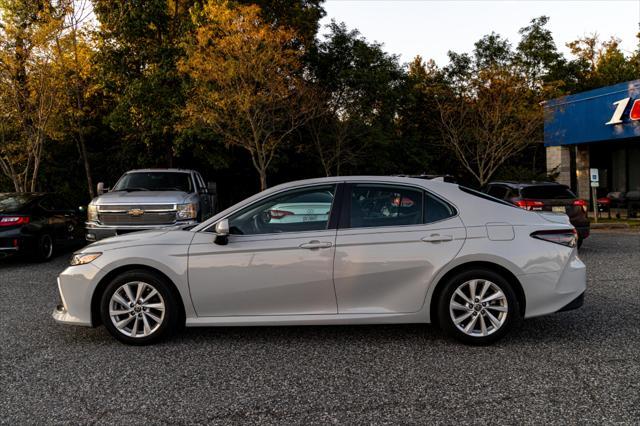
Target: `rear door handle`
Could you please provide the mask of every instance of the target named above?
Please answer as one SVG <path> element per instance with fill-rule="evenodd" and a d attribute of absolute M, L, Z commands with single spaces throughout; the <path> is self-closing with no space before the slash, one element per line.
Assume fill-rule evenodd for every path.
<path fill-rule="evenodd" d="M 303 243 L 298 247 L 305 249 L 314 249 L 329 248 L 333 245 L 332 244 L 331 242 L 323 242 L 316 240 L 312 240 L 307 243 Z"/>
<path fill-rule="evenodd" d="M 451 241 L 453 240 L 453 236 L 452 235 L 448 235 L 432 234 L 432 235 L 425 237 L 421 239 L 423 242 L 427 242 L 434 243 Z"/>

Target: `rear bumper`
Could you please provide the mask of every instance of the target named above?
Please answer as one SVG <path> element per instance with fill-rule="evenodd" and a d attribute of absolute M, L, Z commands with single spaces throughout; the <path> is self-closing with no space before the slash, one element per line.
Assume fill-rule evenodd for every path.
<path fill-rule="evenodd" d="M 518 276 L 525 294 L 526 304 L 525 318 L 540 316 L 549 314 L 564 310 L 577 309 L 582 303 L 583 295 L 586 289 L 586 267 L 577 255 L 577 251 L 575 248 L 569 261 L 564 269 L 559 271 L 529 274 Z"/>
<path fill-rule="evenodd" d="M 558 312 L 561 312 L 573 310 L 577 309 L 583 306 L 584 302 L 584 297 L 585 293 L 583 292 L 582 294 L 559 310 Z"/>
<path fill-rule="evenodd" d="M 586 225 L 588 226 L 576 226 L 575 228 L 577 232 L 580 239 L 585 239 L 589 237 L 590 233 L 590 225 Z"/>
<path fill-rule="evenodd" d="M 35 235 L 22 232 L 22 228 L 12 228 L 0 232 L 0 256 L 15 253 L 19 253 L 30 252 L 35 249 L 37 239 Z"/>

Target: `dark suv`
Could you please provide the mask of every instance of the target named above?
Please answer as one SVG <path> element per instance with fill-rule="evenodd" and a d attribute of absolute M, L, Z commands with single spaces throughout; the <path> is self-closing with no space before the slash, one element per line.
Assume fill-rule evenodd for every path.
<path fill-rule="evenodd" d="M 536 211 L 549 211 L 567 214 L 572 225 L 576 228 L 579 237 L 578 246 L 582 244 L 583 240 L 590 235 L 590 224 L 587 213 L 588 203 L 584 200 L 578 199 L 568 186 L 552 182 L 536 182 L 524 183 L 504 181 L 490 182 L 483 191 L 492 196 L 504 200 L 524 209 Z"/>

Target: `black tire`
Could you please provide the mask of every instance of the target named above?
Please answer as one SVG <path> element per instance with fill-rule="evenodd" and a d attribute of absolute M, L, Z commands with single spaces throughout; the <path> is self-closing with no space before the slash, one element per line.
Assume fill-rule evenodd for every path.
<path fill-rule="evenodd" d="M 55 247 L 53 239 L 51 235 L 47 233 L 42 233 L 37 239 L 32 258 L 38 262 L 45 262 L 50 260 L 53 256 Z"/>
<path fill-rule="evenodd" d="M 438 321 L 442 329 L 450 336 L 466 344 L 473 345 L 488 345 L 502 338 L 514 325 L 520 321 L 520 310 L 517 298 L 511 284 L 501 275 L 491 270 L 478 268 L 464 271 L 452 277 L 444 284 L 444 288 L 440 295 L 437 306 Z M 474 336 L 466 333 L 458 328 L 455 323 L 450 312 L 450 303 L 455 291 L 462 285 L 472 280 L 490 281 L 504 294 L 507 304 L 506 318 L 500 327 L 486 336 Z M 480 318 L 480 311 L 475 314 L 471 314 Z M 479 326 L 474 324 L 472 331 Z M 488 319 L 483 312 L 483 316 Z M 489 320 L 485 323 L 490 324 Z M 465 325 L 464 321 L 461 325 Z"/>
<path fill-rule="evenodd" d="M 151 272 L 144 270 L 132 270 L 123 273 L 114 278 L 106 287 L 101 297 L 100 304 L 100 313 L 102 322 L 113 337 L 126 344 L 133 345 L 146 345 L 153 344 L 165 339 L 175 333 L 178 327 L 180 316 L 180 309 L 170 283 L 164 278 Z M 160 295 L 164 304 L 164 315 L 161 322 L 156 323 L 160 326 L 148 336 L 138 337 L 134 337 L 125 334 L 118 329 L 113 322 L 109 313 L 109 305 L 113 294 L 125 284 L 135 282 L 143 282 L 153 287 Z M 140 326 L 135 329 L 138 330 L 143 326 Z M 135 320 L 135 313 L 132 318 Z M 124 317 L 117 317 L 121 319 Z"/>
<path fill-rule="evenodd" d="M 582 244 L 583 244 L 584 238 L 580 237 L 578 237 L 577 242 L 577 247 L 578 249 L 581 248 Z"/>

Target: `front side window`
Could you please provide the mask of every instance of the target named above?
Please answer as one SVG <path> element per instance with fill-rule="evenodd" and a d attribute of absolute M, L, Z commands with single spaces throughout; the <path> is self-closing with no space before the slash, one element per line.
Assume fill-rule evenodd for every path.
<path fill-rule="evenodd" d="M 335 184 L 288 191 L 257 202 L 228 217 L 231 234 L 242 235 L 269 234 L 273 233 L 317 231 L 327 229 L 332 205 L 336 189 Z"/>
<path fill-rule="evenodd" d="M 423 192 L 403 187 L 397 187 L 382 185 L 355 185 L 351 192 L 350 228 L 359 228 L 413 225 L 422 224 L 423 214 Z"/>

